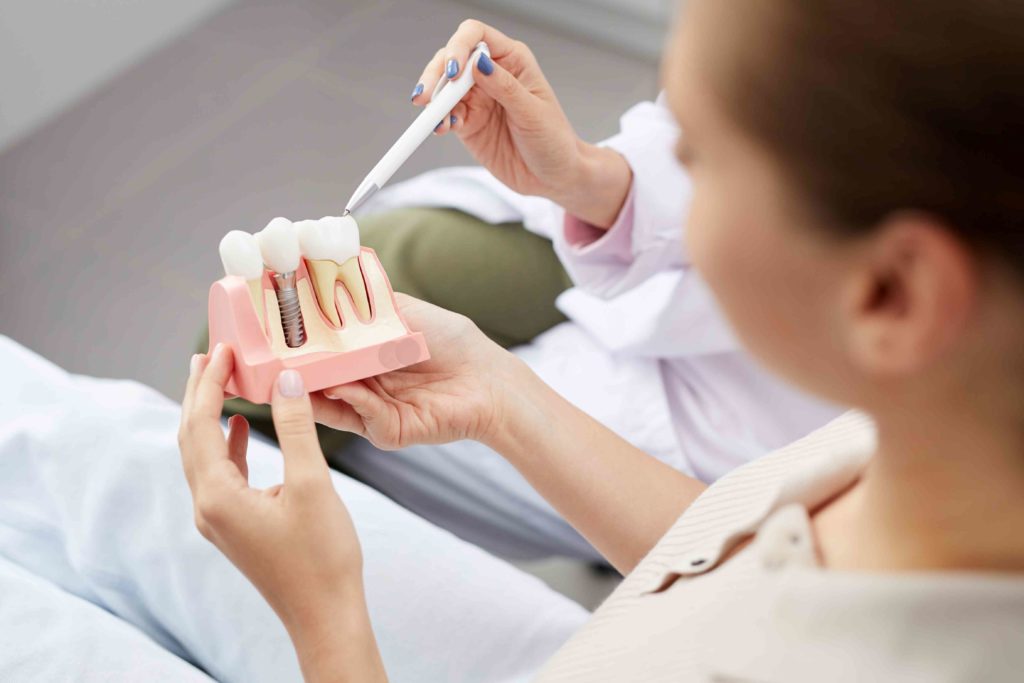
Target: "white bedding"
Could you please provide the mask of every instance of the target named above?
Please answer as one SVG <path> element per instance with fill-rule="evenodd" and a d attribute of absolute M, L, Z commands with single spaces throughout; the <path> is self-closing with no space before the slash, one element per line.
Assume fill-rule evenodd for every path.
<path fill-rule="evenodd" d="M 207 680 L 190 662 L 219 681 L 301 681 L 286 633 L 265 602 L 240 573 L 194 530 L 190 498 L 181 471 L 176 442 L 179 405 L 138 383 L 73 376 L 0 335 L 0 375 L 5 379 L 0 404 L 0 638 L 0 680 Z M 533 578 L 402 509 L 373 490 L 337 474 L 334 483 L 351 511 L 364 547 L 366 586 L 373 625 L 392 681 L 525 681 L 587 618 L 586 611 Z M 255 486 L 268 486 L 281 480 L 281 455 L 274 447 L 255 441 L 250 446 L 250 477 Z M 182 358 L 183 381 L 188 358 Z"/>

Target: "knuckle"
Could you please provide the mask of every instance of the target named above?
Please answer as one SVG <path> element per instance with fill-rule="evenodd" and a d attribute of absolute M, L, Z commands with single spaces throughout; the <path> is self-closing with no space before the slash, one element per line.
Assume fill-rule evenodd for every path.
<path fill-rule="evenodd" d="M 311 428 L 311 416 L 304 411 L 292 410 L 281 410 L 274 420 L 274 425 L 277 432 L 289 435 L 301 434 L 307 431 Z"/>
<path fill-rule="evenodd" d="M 302 472 L 293 475 L 291 481 L 288 482 L 288 486 L 294 491 L 301 492 L 300 500 L 302 500 L 304 505 L 310 505 L 315 508 L 320 495 L 321 483 L 321 477 L 315 476 L 307 472 Z"/>
<path fill-rule="evenodd" d="M 178 432 L 178 439 L 179 445 L 183 447 L 188 445 L 193 439 L 195 432 L 195 423 L 193 418 L 189 416 L 185 416 L 180 424 Z"/>
<path fill-rule="evenodd" d="M 223 523 L 227 510 L 226 505 L 220 499 L 206 497 L 202 497 L 197 501 L 196 505 L 197 527 L 201 524 L 209 530 L 211 530 Z"/>
<path fill-rule="evenodd" d="M 208 521 L 197 511 L 194 516 L 195 525 L 201 536 L 208 540 L 212 540 L 212 528 Z"/>
<path fill-rule="evenodd" d="M 478 330 L 477 325 L 468 317 L 458 313 L 456 320 L 461 335 L 468 335 Z"/>
<path fill-rule="evenodd" d="M 458 27 L 460 32 L 478 32 L 482 33 L 484 24 L 477 19 L 469 18 L 462 21 Z"/>
<path fill-rule="evenodd" d="M 532 66 L 537 64 L 536 58 L 531 48 L 524 42 L 517 40 L 514 43 L 514 47 L 513 51 L 516 56 L 517 62 L 522 65 L 528 65 Z"/>
<path fill-rule="evenodd" d="M 498 87 L 506 96 L 510 96 L 516 93 L 518 84 L 515 78 L 509 74 L 499 82 Z"/>

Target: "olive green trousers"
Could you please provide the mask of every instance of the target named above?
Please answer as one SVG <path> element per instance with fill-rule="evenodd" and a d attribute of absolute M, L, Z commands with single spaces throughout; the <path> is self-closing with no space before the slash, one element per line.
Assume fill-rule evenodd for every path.
<path fill-rule="evenodd" d="M 554 306 L 555 298 L 572 284 L 554 252 L 550 241 L 531 233 L 518 223 L 492 225 L 459 211 L 448 209 L 406 208 L 359 218 L 361 243 L 375 250 L 388 275 L 393 289 L 467 316 L 489 337 L 506 348 L 527 342 L 565 319 Z M 225 404 L 225 414 L 244 414 L 254 429 L 274 438 L 269 407 L 234 398 Z M 351 435 L 318 425 L 321 444 L 329 459 L 342 448 Z M 205 334 L 200 347 L 204 352 L 209 344 Z"/>

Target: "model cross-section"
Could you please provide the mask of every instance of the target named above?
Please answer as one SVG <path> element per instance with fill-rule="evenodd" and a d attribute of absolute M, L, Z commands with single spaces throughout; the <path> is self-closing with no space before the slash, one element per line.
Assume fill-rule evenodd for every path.
<path fill-rule="evenodd" d="M 269 403 L 274 382 L 283 369 L 299 370 L 310 392 L 380 374 L 428 359 L 429 354 L 422 334 L 410 331 L 400 313 L 390 283 L 374 251 L 360 246 L 358 227 L 351 215 L 295 222 L 276 217 L 256 236 L 240 230 L 230 231 L 220 242 L 220 255 L 227 275 L 212 285 L 209 297 L 210 349 L 223 342 L 234 349 L 235 371 L 226 390 L 255 403 Z"/>

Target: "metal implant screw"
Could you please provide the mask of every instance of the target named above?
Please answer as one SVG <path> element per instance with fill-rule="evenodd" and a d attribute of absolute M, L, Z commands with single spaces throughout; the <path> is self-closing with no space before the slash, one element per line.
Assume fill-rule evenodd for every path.
<path fill-rule="evenodd" d="M 276 290 L 285 342 L 288 347 L 295 348 L 302 346 L 306 339 L 303 319 L 296 284 L 296 273 L 294 272 L 274 274 L 272 278 Z"/>

